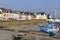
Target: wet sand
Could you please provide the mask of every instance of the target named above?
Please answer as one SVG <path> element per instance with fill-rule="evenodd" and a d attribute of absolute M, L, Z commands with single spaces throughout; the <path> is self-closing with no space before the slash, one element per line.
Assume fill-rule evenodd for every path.
<path fill-rule="evenodd" d="M 33 34 L 29 34 L 25 35 L 24 34 L 26 33 L 24 33 L 12 32 L 12 31 L 0 30 L 0 40 L 13 40 L 12 34 L 13 35 L 20 34 L 20 35 L 24 35 L 24 36 L 24 38 L 28 39 L 29 40 L 45 40 L 43 39 L 48 40 L 60 40 L 58 39 L 53 39 L 49 37 L 38 36 L 38 35 Z M 25 26 L 13 27 L 8 27 L 5 29 L 9 29 L 22 30 L 39 30 L 40 28 L 36 25 L 34 26 Z"/>

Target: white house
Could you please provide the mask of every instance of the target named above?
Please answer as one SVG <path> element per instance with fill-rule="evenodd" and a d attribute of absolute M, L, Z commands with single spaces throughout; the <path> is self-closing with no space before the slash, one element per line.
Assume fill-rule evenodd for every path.
<path fill-rule="evenodd" d="M 46 14 L 42 14 L 44 15 L 41 15 L 41 19 L 47 19 L 47 15 Z"/>
<path fill-rule="evenodd" d="M 34 14 L 34 18 L 36 19 L 40 19 L 41 18 L 41 14 Z"/>
<path fill-rule="evenodd" d="M 27 20 L 32 20 L 32 16 L 31 15 L 27 15 Z"/>
<path fill-rule="evenodd" d="M 18 14 L 14 14 L 13 17 L 14 20 L 20 20 L 20 15 Z"/>
<path fill-rule="evenodd" d="M 48 16 L 48 15 L 44 13 L 46 12 L 40 12 L 36 13 L 32 12 L 24 12 L 24 11 L 16 13 L 14 11 L 3 8 L 0 8 L 0 21 L 1 19 L 6 20 L 13 20 L 11 19 L 16 20 L 26 20 L 39 19 L 43 19 L 52 18 L 52 16 Z"/>
<path fill-rule="evenodd" d="M 27 15 L 26 17 L 26 15 L 21 15 L 20 18 L 20 20 L 26 20 Z"/>
<path fill-rule="evenodd" d="M 47 15 L 44 13 L 34 13 L 34 18 L 37 19 L 47 19 Z"/>
<path fill-rule="evenodd" d="M 31 20 L 31 15 L 29 15 L 29 12 L 23 12 L 21 13 L 20 14 L 20 20 Z"/>

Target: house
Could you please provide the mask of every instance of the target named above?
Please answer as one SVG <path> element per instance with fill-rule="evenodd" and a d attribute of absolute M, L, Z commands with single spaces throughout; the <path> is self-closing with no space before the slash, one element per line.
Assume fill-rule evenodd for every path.
<path fill-rule="evenodd" d="M 32 20 L 32 16 L 33 16 L 32 12 L 28 12 L 20 11 L 19 16 L 20 14 L 20 20 Z"/>
<path fill-rule="evenodd" d="M 33 13 L 35 12 L 25 12 L 23 11 L 19 13 L 20 15 L 20 20 L 28 20 L 39 19 L 47 19 L 47 14 L 44 13 L 46 12 L 41 12 L 35 13 L 37 12 Z"/>
<path fill-rule="evenodd" d="M 0 8 L 0 19 L 5 20 L 13 20 L 15 18 L 15 14 L 12 10 L 3 8 Z"/>
<path fill-rule="evenodd" d="M 13 19 L 16 20 L 20 20 L 20 15 L 18 14 L 13 14 Z"/>
<path fill-rule="evenodd" d="M 47 19 L 47 15 L 43 12 L 37 12 L 39 13 L 34 13 L 34 18 L 37 19 Z"/>
<path fill-rule="evenodd" d="M 0 11 L 3 13 L 5 13 L 9 11 L 5 8 L 0 8 Z"/>
<path fill-rule="evenodd" d="M 25 13 L 26 12 L 21 11 L 23 12 L 20 12 L 19 16 L 20 14 L 20 20 L 26 20 L 26 16 L 27 17 Z"/>
<path fill-rule="evenodd" d="M 3 20 L 20 20 L 19 17 L 20 17 L 19 14 L 11 13 L 2 13 L 3 15 Z"/>
<path fill-rule="evenodd" d="M 3 20 L 12 20 L 14 15 L 14 13 L 2 13 L 3 17 Z"/>
<path fill-rule="evenodd" d="M 14 11 L 10 9 L 0 8 L 0 20 L 27 20 L 40 19 L 45 19 L 52 18 L 52 17 L 44 12 L 30 12 L 18 11 L 19 12 L 15 11 Z"/>
<path fill-rule="evenodd" d="M 25 12 L 26 18 L 26 20 L 32 20 L 32 12 Z"/>

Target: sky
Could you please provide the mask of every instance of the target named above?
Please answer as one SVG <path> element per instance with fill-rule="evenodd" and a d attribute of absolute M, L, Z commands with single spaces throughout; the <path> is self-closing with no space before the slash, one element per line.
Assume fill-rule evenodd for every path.
<path fill-rule="evenodd" d="M 7 8 L 15 10 L 27 11 L 38 12 L 44 12 L 52 14 L 55 13 L 52 11 L 57 10 L 57 16 L 59 16 L 60 10 L 60 0 L 0 0 L 0 7 L 5 8 Z"/>

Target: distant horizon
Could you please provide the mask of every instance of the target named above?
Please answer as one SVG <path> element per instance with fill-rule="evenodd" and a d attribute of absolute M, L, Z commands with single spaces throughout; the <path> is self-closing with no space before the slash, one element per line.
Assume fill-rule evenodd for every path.
<path fill-rule="evenodd" d="M 53 15 L 53 12 L 56 8 L 57 12 L 57 16 L 59 16 L 60 18 L 60 0 L 0 0 L 0 7 L 5 8 L 11 9 L 14 10 L 26 11 L 37 12 L 45 12 Z"/>

